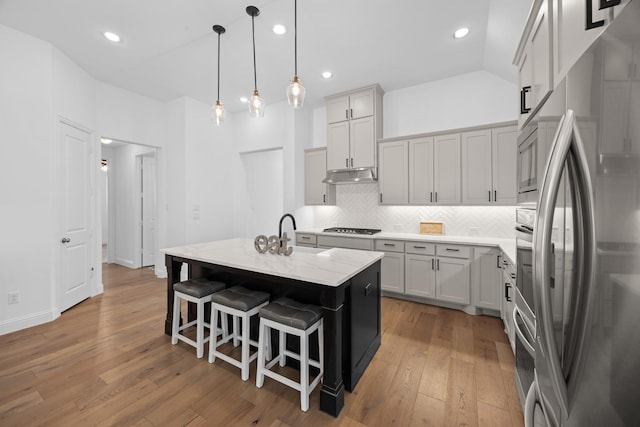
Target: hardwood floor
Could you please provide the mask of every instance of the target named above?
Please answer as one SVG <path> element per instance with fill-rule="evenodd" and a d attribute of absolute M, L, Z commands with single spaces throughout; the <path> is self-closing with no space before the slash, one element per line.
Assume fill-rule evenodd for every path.
<path fill-rule="evenodd" d="M 150 269 L 135 270 L 104 264 L 104 294 L 90 299 L 67 311 L 56 321 L 0 337 L 0 426 L 136 425 L 141 426 L 190 425 L 226 426 L 235 425 L 290 426 L 522 426 L 523 421 L 513 377 L 514 359 L 499 319 L 485 316 L 470 316 L 457 311 L 388 298 L 382 300 L 382 345 L 353 393 L 345 393 L 345 406 L 337 419 L 318 411 L 319 387 L 312 395 L 309 413 L 300 412 L 298 392 L 267 378 L 262 389 L 255 388 L 255 362 L 248 382 L 241 381 L 239 370 L 218 360 L 212 366 L 204 359 L 196 359 L 194 349 L 181 342 L 174 347 L 163 332 L 166 303 L 164 280 L 156 279 Z"/>

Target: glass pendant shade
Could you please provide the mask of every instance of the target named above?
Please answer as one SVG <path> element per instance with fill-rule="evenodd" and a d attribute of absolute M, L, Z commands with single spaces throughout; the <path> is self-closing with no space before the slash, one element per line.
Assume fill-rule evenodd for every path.
<path fill-rule="evenodd" d="M 249 101 L 249 106 L 250 116 L 256 118 L 261 118 L 264 116 L 264 112 L 266 105 L 257 88 L 253 93 Z"/>
<path fill-rule="evenodd" d="M 291 81 L 287 89 L 287 94 L 288 104 L 294 108 L 301 108 L 304 102 L 306 91 L 303 85 L 302 79 L 299 76 L 295 75 Z"/>
<path fill-rule="evenodd" d="M 217 100 L 213 108 L 212 109 L 212 118 L 217 126 L 220 126 L 224 120 L 226 115 L 224 107 L 221 101 Z"/>

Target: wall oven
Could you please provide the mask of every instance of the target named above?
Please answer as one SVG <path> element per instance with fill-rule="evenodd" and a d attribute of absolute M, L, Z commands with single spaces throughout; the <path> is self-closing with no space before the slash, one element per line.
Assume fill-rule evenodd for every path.
<path fill-rule="evenodd" d="M 538 175 L 539 171 L 538 164 L 538 125 L 536 121 L 532 121 L 526 126 L 522 130 L 518 138 L 517 173 L 518 190 L 517 199 L 518 203 L 526 203 L 537 202 L 538 195 L 537 191 L 539 178 Z"/>
<path fill-rule="evenodd" d="M 515 307 L 512 314 L 514 327 L 516 334 L 515 356 L 516 372 L 516 384 L 521 402 L 524 406 L 526 394 L 534 380 L 535 351 L 534 347 L 535 341 L 535 315 L 533 269 L 533 236 L 536 217 L 536 209 L 528 207 L 516 208 L 516 278 Z"/>

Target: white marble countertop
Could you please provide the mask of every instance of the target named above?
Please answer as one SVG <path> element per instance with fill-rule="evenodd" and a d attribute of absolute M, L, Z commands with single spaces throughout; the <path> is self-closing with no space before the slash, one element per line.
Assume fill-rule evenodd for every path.
<path fill-rule="evenodd" d="M 257 252 L 254 246 L 254 240 L 237 238 L 228 240 L 194 244 L 177 247 L 162 249 L 163 253 L 179 257 L 286 278 L 335 287 L 340 285 L 382 258 L 384 254 L 380 252 L 336 248 L 325 250 L 309 250 L 309 248 L 293 248 L 293 253 L 289 256 L 279 255 L 267 253 L 263 254 Z"/>
<path fill-rule="evenodd" d="M 380 232 L 373 235 L 351 234 L 323 232 L 322 229 L 307 229 L 295 231 L 298 233 L 320 234 L 330 236 L 336 236 L 353 238 L 374 239 L 384 239 L 427 242 L 438 243 L 461 244 L 479 246 L 490 246 L 500 248 L 509 259 L 509 261 L 515 266 L 516 258 L 516 246 L 515 239 L 472 236 L 429 235 L 414 233 Z"/>

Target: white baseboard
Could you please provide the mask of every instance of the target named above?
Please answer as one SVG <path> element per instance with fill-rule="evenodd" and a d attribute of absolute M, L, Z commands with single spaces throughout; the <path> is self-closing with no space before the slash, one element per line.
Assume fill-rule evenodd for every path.
<path fill-rule="evenodd" d="M 3 335 L 21 330 L 31 327 L 50 322 L 56 319 L 60 315 L 49 310 L 41 312 L 34 313 L 0 322 L 0 335 Z"/>
<path fill-rule="evenodd" d="M 167 271 L 166 266 L 162 265 L 163 266 L 157 265 L 155 267 L 155 276 L 162 279 L 167 278 Z"/>
<path fill-rule="evenodd" d="M 132 260 L 129 260 L 120 258 L 116 258 L 115 263 L 129 268 L 135 268 L 134 263 Z"/>

